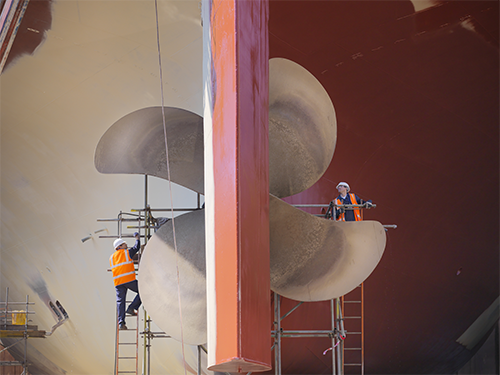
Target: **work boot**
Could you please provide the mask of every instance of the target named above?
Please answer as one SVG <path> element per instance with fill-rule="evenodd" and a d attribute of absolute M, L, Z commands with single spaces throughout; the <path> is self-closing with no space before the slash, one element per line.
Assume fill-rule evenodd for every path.
<path fill-rule="evenodd" d="M 130 308 L 126 310 L 126 314 L 133 316 L 136 316 L 137 314 L 138 313 L 133 310 L 135 309 L 130 309 Z"/>
<path fill-rule="evenodd" d="M 124 324 L 126 323 L 120 323 L 119 325 L 119 329 L 122 330 L 126 330 L 128 329 L 126 325 Z"/>

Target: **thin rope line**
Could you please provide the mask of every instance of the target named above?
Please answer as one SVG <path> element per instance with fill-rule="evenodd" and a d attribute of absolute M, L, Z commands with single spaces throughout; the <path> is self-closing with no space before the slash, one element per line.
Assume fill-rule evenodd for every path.
<path fill-rule="evenodd" d="M 173 206 L 172 187 L 170 175 L 169 157 L 168 148 L 166 125 L 165 119 L 164 102 L 163 80 L 162 75 L 162 67 L 160 43 L 158 13 L 157 0 L 155 0 L 156 29 L 157 35 L 157 44 L 159 63 L 159 70 L 161 94 L 161 99 L 162 117 L 164 133 L 166 156 L 167 172 L 167 176 L 169 184 L 169 188 L 171 207 L 172 224 L 176 266 L 177 282 L 177 286 L 180 321 L 182 351 L 184 374 L 187 375 L 184 349 L 183 330 L 182 310 L 181 303 L 180 280 L 178 261 L 178 254 L 176 240 L 176 235 L 174 215 Z"/>

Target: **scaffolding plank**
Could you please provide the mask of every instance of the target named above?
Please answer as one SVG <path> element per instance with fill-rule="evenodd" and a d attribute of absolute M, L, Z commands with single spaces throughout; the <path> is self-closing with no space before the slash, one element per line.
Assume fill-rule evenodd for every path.
<path fill-rule="evenodd" d="M 24 337 L 25 330 L 0 330 L 0 338 L 9 338 Z M 30 338 L 45 338 L 46 336 L 46 331 L 30 330 L 27 331 L 27 336 Z"/>

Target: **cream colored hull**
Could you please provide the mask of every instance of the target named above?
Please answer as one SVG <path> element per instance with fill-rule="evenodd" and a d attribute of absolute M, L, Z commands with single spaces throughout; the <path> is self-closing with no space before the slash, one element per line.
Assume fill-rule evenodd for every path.
<path fill-rule="evenodd" d="M 10 300 L 24 301 L 27 294 L 35 304 L 33 321 L 42 329 L 50 330 L 57 320 L 46 303 L 51 299 L 61 301 L 71 318 L 46 339 L 29 340 L 29 344 L 69 374 L 112 374 L 114 362 L 115 295 L 111 276 L 107 271 L 112 239 L 98 239 L 99 235 L 116 234 L 116 223 L 97 222 L 98 218 L 114 218 L 121 211 L 144 206 L 144 176 L 102 175 L 94 168 L 94 152 L 99 139 L 109 126 L 124 115 L 140 108 L 161 105 L 154 1 L 58 1 L 52 4 L 52 26 L 45 41 L 32 56 L 24 56 L 1 74 L 1 221 L 1 299 L 5 299 L 5 288 L 10 287 Z M 158 1 L 165 104 L 202 114 L 202 32 L 198 1 Z M 184 374 L 180 344 L 170 339 L 156 339 L 153 344 L 151 374 Z M 168 208 L 167 183 L 151 177 L 149 192 L 150 204 Z M 174 206 L 196 206 L 196 194 L 174 186 Z M 186 347 L 185 353 L 188 371 L 196 373 L 197 347 Z M 93 239 L 82 242 L 90 234 Z"/>

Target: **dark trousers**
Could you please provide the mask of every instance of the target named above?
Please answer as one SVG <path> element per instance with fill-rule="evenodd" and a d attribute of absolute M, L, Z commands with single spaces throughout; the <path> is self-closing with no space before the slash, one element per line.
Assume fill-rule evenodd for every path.
<path fill-rule="evenodd" d="M 141 303 L 138 288 L 138 284 L 137 279 L 129 282 L 115 286 L 116 294 L 117 305 L 118 317 L 118 323 L 125 323 L 125 310 L 126 298 L 127 290 L 130 289 L 137 294 L 131 304 L 130 304 L 128 309 L 132 310 L 136 310 L 140 307 Z"/>

